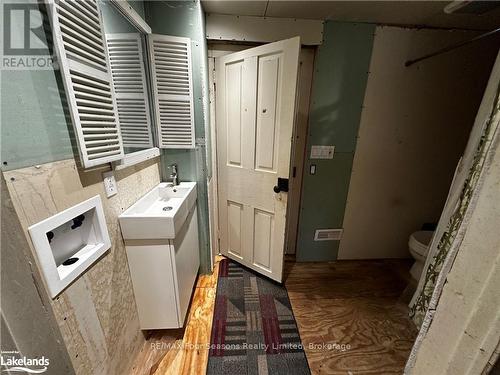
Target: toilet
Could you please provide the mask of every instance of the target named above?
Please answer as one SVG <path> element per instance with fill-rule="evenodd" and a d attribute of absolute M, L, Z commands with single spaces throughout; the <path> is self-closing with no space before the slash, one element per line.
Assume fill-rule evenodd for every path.
<path fill-rule="evenodd" d="M 431 241 L 434 231 L 416 231 L 410 235 L 408 244 L 409 250 L 411 254 L 415 260 L 415 262 L 410 270 L 410 273 L 413 279 L 414 279 L 418 282 L 420 278 L 426 259 L 428 252 L 429 245 Z"/>

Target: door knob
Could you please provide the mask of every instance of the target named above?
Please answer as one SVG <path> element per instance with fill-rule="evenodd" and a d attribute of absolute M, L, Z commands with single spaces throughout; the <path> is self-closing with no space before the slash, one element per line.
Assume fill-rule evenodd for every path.
<path fill-rule="evenodd" d="M 289 188 L 289 182 L 288 178 L 278 178 L 278 180 L 277 185 L 273 187 L 273 191 L 276 193 L 284 192 L 288 192 Z"/>

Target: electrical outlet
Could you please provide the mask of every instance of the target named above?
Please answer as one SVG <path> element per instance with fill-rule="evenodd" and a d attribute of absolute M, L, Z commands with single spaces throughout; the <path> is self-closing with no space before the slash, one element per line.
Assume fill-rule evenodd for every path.
<path fill-rule="evenodd" d="M 113 171 L 111 171 L 103 173 L 103 181 L 105 189 L 106 195 L 108 198 L 116 194 L 117 194 L 117 186 L 115 178 L 113 174 Z"/>

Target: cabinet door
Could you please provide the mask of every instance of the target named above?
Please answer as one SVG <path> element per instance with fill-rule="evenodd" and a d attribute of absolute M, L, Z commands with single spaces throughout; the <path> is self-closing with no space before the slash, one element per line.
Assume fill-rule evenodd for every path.
<path fill-rule="evenodd" d="M 183 326 L 188 308 L 194 285 L 198 272 L 200 262 L 199 261 L 198 223 L 197 218 L 197 210 L 195 205 L 180 231 L 172 242 L 174 247 L 175 269 L 177 283 L 178 297 L 179 327 Z"/>
<path fill-rule="evenodd" d="M 160 244 L 126 245 L 127 255 L 140 322 L 140 326 L 142 330 L 153 329 L 166 329 L 179 328 L 177 307 L 171 251 L 168 239 Z"/>

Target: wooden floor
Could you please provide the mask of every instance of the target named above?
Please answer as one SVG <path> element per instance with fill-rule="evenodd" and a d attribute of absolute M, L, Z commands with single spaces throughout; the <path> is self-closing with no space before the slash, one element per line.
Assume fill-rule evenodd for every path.
<path fill-rule="evenodd" d="M 285 262 L 285 282 L 312 374 L 401 374 L 417 332 L 407 315 L 407 306 L 399 300 L 407 283 L 409 263 L 405 261 L 342 261 L 333 263 L 303 263 Z M 167 331 L 154 331 L 137 359 L 133 369 L 132 375 L 205 374 L 208 358 L 208 347 L 215 300 L 218 266 L 217 262 L 213 275 L 199 277 L 193 297 L 185 330 Z"/>
<path fill-rule="evenodd" d="M 154 331 L 147 341 L 135 363 L 132 370 L 132 375 L 205 374 L 208 360 L 208 351 L 215 300 L 219 262 L 222 258 L 217 256 L 213 274 L 199 276 L 192 299 L 185 328 L 184 330 L 166 330 Z"/>
<path fill-rule="evenodd" d="M 407 275 L 410 264 L 406 261 L 342 261 L 331 263 L 286 263 L 286 285 L 312 374 L 401 374 L 417 333 L 415 327 L 409 318 L 407 305 L 400 300 L 408 281 Z"/>

